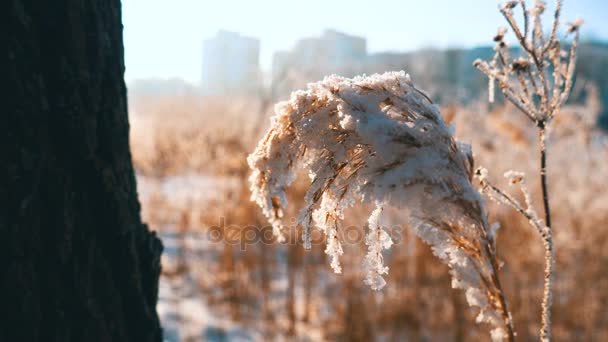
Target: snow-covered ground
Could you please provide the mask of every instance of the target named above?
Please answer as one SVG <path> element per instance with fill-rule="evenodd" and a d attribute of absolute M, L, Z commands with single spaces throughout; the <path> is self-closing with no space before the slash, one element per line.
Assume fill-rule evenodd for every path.
<path fill-rule="evenodd" d="M 186 273 L 174 276 L 162 276 L 159 289 L 159 300 L 157 308 L 163 328 L 165 341 L 249 341 L 260 340 L 259 336 L 226 318 L 220 315 L 214 314 L 214 310 L 209 306 L 196 285 L 195 281 L 190 273 Z M 173 234 L 160 234 L 165 246 L 165 252 L 163 256 L 164 267 L 176 268 L 176 255 L 177 236 Z"/>

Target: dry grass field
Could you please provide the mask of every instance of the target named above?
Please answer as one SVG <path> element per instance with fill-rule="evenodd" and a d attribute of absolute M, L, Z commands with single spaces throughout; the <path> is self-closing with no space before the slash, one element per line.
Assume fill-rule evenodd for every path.
<path fill-rule="evenodd" d="M 385 254 L 385 264 L 390 268 L 385 289 L 377 292 L 364 285 L 361 264 L 365 248 L 363 237 L 354 230 L 344 229 L 343 275 L 334 274 L 328 264 L 323 237 L 315 232 L 312 250 L 303 250 L 297 228 L 293 228 L 285 243 L 277 243 L 261 211 L 250 199 L 247 157 L 266 128 L 272 109 L 257 98 L 200 97 L 184 96 L 130 98 L 131 145 L 145 221 L 162 236 L 165 246 L 159 308 L 167 339 L 192 340 L 286 340 L 432 340 L 483 341 L 487 339 L 486 327 L 475 323 L 475 315 L 467 306 L 463 293 L 451 288 L 448 270 L 410 230 L 399 210 L 389 210 L 387 216 L 394 228 L 390 233 L 396 245 Z M 586 104 L 566 106 L 550 133 L 551 146 L 549 179 L 552 198 L 557 256 L 554 290 L 553 333 L 557 341 L 605 341 L 608 336 L 608 136 L 593 124 L 601 106 L 592 88 Z M 488 105 L 483 99 L 465 106 L 453 105 L 440 108 L 445 120 L 455 126 L 457 139 L 471 144 L 478 164 L 488 168 L 494 181 L 507 190 L 502 174 L 513 167 L 535 176 L 538 166 L 528 151 L 536 148 L 536 134 L 510 104 Z M 520 341 L 536 340 L 540 325 L 540 303 L 543 287 L 543 250 L 536 232 L 510 208 L 488 202 L 492 222 L 501 222 L 498 241 L 502 280 Z M 300 177 L 288 193 L 291 208 L 286 214 L 286 222 L 294 222 L 309 182 L 306 177 Z M 367 218 L 358 210 L 346 211 L 345 226 L 361 224 Z M 535 203 L 541 204 L 539 181 L 531 177 L 528 181 Z"/>

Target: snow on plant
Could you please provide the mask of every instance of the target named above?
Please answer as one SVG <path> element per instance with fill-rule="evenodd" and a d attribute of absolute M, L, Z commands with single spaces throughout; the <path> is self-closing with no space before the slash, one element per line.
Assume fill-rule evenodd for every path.
<path fill-rule="evenodd" d="M 538 129 L 540 152 L 540 175 L 545 215 L 544 224 L 540 219 L 528 217 L 534 210 L 527 209 L 523 211 L 502 191 L 495 189 L 495 193 L 529 220 L 538 231 L 545 247 L 545 283 L 541 317 L 542 321 L 540 336 L 544 342 L 551 339 L 551 296 L 554 273 L 554 246 L 546 173 L 547 143 L 547 130 L 552 120 L 559 111 L 569 96 L 573 84 L 580 25 L 584 22 L 579 17 L 575 22 L 568 24 L 567 35 L 574 35 L 568 52 L 562 49 L 562 44 L 558 38 L 559 19 L 561 11 L 561 0 L 556 0 L 551 30 L 548 36 L 544 35 L 541 17 L 546 9 L 546 3 L 540 0 L 536 0 L 532 8 L 528 9 L 524 0 L 506 2 L 499 8 L 513 32 L 523 52 L 521 56 L 511 60 L 509 53 L 509 45 L 504 39 L 508 29 L 500 27 L 494 39 L 496 43 L 494 56 L 491 61 L 476 60 L 473 64 L 489 78 L 490 103 L 494 98 L 494 83 L 498 82 L 499 88 L 507 100 L 514 104 Z M 518 24 L 514 16 L 514 9 L 519 6 L 523 11 L 523 28 Z M 482 186 L 485 181 L 482 175 Z"/>
<path fill-rule="evenodd" d="M 332 75 L 319 82 L 309 84 L 307 91 L 295 91 L 289 100 L 276 105 L 271 128 L 248 159 L 252 171 L 251 180 L 252 198 L 263 210 L 280 242 L 283 238 L 282 212 L 287 205 L 285 190 L 295 179 L 298 168 L 302 167 L 308 170 L 311 181 L 298 219 L 303 228 L 304 248 L 311 248 L 310 231 L 314 225 L 326 234 L 326 253 L 331 257 L 331 266 L 337 274 L 341 272 L 339 257 L 343 254 L 338 227 L 345 209 L 358 203 L 368 203 L 376 206 L 369 218 L 366 239 L 368 250 L 364 263 L 367 274 L 365 282 L 377 291 L 385 285 L 382 275 L 389 271 L 383 262 L 382 252 L 393 244 L 390 237 L 380 224 L 381 210 L 388 205 L 402 208 L 416 234 L 432 247 L 433 252 L 451 268 L 452 287 L 464 289 L 469 305 L 479 307 L 478 321 L 493 324 L 492 339 L 514 339 L 513 326 L 498 276 L 498 263 L 495 246 L 495 229 L 490 227 L 482 198 L 472 185 L 473 161 L 470 147 L 454 140 L 451 128 L 444 121 L 437 108 L 426 95 L 414 87 L 408 75 L 403 72 L 389 72 L 384 74 L 348 79 Z"/>

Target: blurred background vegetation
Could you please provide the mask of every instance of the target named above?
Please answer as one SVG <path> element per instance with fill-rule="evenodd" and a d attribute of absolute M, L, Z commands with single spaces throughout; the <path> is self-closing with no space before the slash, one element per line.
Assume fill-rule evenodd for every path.
<path fill-rule="evenodd" d="M 364 285 L 359 267 L 365 246 L 361 238 L 345 246 L 363 252 L 343 254 L 344 275 L 333 274 L 325 257 L 323 240 L 304 252 L 295 227 L 289 243 L 279 244 L 269 237 L 271 231 L 257 206 L 249 200 L 247 156 L 268 126 L 274 103 L 287 98 L 290 92 L 332 73 L 348 76 L 403 69 L 439 105 L 446 120 L 455 125 L 458 139 L 472 144 L 477 163 L 489 169 L 494 180 L 506 188 L 501 175 L 510 168 L 537 175 L 537 160 L 529 160 L 529 149 L 537 149 L 536 134 L 517 110 L 497 97 L 497 103 L 487 104 L 487 81 L 471 64 L 477 58 L 490 58 L 494 51 L 489 47 L 462 49 L 426 49 L 405 53 L 367 53 L 365 39 L 330 30 L 317 37 L 300 40 L 292 50 L 276 53 L 269 77 L 260 73 L 255 39 L 224 31 L 205 42 L 202 87 L 177 79 L 131 81 L 128 88 L 132 149 L 144 219 L 152 229 L 158 231 L 165 245 L 159 307 L 167 341 L 297 340 L 482 341 L 487 339 L 486 327 L 477 325 L 462 293 L 451 289 L 447 267 L 438 262 L 425 244 L 415 238 L 396 209 L 387 215 L 393 224 L 402 226 L 397 244 L 385 256 L 390 269 L 385 290 L 376 293 Z M 608 137 L 605 130 L 608 124 L 608 43 L 588 40 L 580 45 L 577 77 L 572 96 L 550 133 L 549 178 L 554 213 L 557 257 L 553 327 L 556 341 L 608 341 Z M 543 280 L 543 250 L 536 234 L 513 210 L 490 203 L 491 219 L 501 223 L 498 246 L 503 265 L 502 276 L 520 341 L 537 340 Z M 308 178 L 303 175 L 289 193 L 292 210 L 301 207 Z M 357 211 L 349 211 L 345 225 L 361 225 L 366 219 Z M 540 189 L 535 179 L 529 180 L 536 205 L 540 205 Z M 294 218 L 297 212 L 287 212 L 288 218 Z"/>

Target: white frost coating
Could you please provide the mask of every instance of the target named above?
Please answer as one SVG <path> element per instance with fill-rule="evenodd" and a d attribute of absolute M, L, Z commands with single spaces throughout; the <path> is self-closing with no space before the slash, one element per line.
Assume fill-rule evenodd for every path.
<path fill-rule="evenodd" d="M 315 223 L 325 234 L 326 238 L 326 247 L 325 252 L 331 259 L 330 264 L 334 272 L 339 274 L 342 271 L 339 258 L 343 253 L 343 250 L 338 235 L 338 220 L 343 218 L 342 212 L 344 203 L 335 200 L 329 192 L 323 193 L 320 207 L 314 211 L 312 216 Z M 306 217 L 302 221 L 309 221 Z M 307 231 L 306 226 L 303 231 Z"/>
<path fill-rule="evenodd" d="M 375 290 L 380 290 L 387 284 L 381 274 L 388 274 L 389 267 L 384 266 L 382 253 L 383 249 L 388 249 L 392 246 L 393 242 L 390 236 L 382 227 L 380 223 L 380 215 L 383 209 L 381 205 L 377 205 L 375 209 L 371 214 L 368 221 L 369 230 L 365 242 L 368 247 L 368 251 L 365 258 L 364 265 L 367 272 L 365 283 Z"/>
<path fill-rule="evenodd" d="M 507 335 L 504 329 L 498 328 L 494 328 L 496 329 L 491 330 L 491 337 L 492 341 L 497 342 L 504 341 L 506 338 L 507 340 Z"/>
<path fill-rule="evenodd" d="M 494 242 L 496 239 L 496 235 L 501 226 L 500 222 L 495 222 L 491 224 L 489 232 L 489 236 Z"/>
<path fill-rule="evenodd" d="M 487 169 L 483 167 L 479 167 L 477 170 L 477 175 L 476 175 L 480 181 L 484 181 L 487 180 L 488 176 L 488 171 Z"/>
<path fill-rule="evenodd" d="M 252 199 L 261 207 L 278 234 L 282 234 L 281 212 L 286 205 L 285 189 L 293 182 L 297 169 L 302 167 L 308 170 L 311 181 L 299 219 L 304 229 L 304 247 L 310 248 L 310 230 L 314 222 L 326 235 L 326 251 L 336 272 L 341 272 L 339 258 L 343 251 L 339 239 L 339 223 L 346 208 L 358 202 L 377 205 L 370 218 L 366 242 L 368 249 L 364 264 L 367 274 L 365 282 L 375 289 L 384 287 L 382 275 L 389 272 L 383 262 L 382 251 L 393 243 L 378 221 L 379 204 L 405 208 L 415 233 L 432 247 L 434 253 L 450 267 L 454 286 L 477 295 L 468 297 L 470 305 L 479 307 L 481 321 L 489 323 L 500 330 L 511 324 L 496 272 L 497 262 L 483 201 L 471 183 L 473 161 L 470 147 L 454 141 L 451 129 L 444 121 L 437 108 L 421 91 L 417 90 L 404 72 L 389 72 L 384 74 L 348 79 L 336 76 L 326 77 L 323 81 L 309 84 L 307 91 L 295 91 L 289 100 L 276 105 L 271 128 L 247 160 L 252 170 L 251 180 Z"/>
<path fill-rule="evenodd" d="M 483 306 L 487 305 L 485 296 L 483 294 L 479 289 L 470 287 L 465 292 L 467 300 L 472 305 L 480 306 Z"/>
<path fill-rule="evenodd" d="M 541 234 L 541 236 L 543 235 L 542 230 L 546 228 L 545 224 L 540 218 L 534 208 L 532 203 L 532 199 L 531 194 L 526 184 L 525 173 L 518 171 L 510 170 L 504 173 L 504 177 L 509 180 L 509 185 L 519 185 L 521 191 L 524 196 L 525 206 L 524 210 L 532 226 L 537 228 Z"/>
<path fill-rule="evenodd" d="M 490 103 L 494 103 L 495 101 L 495 78 L 493 77 L 489 77 L 488 80 L 488 102 Z"/>

